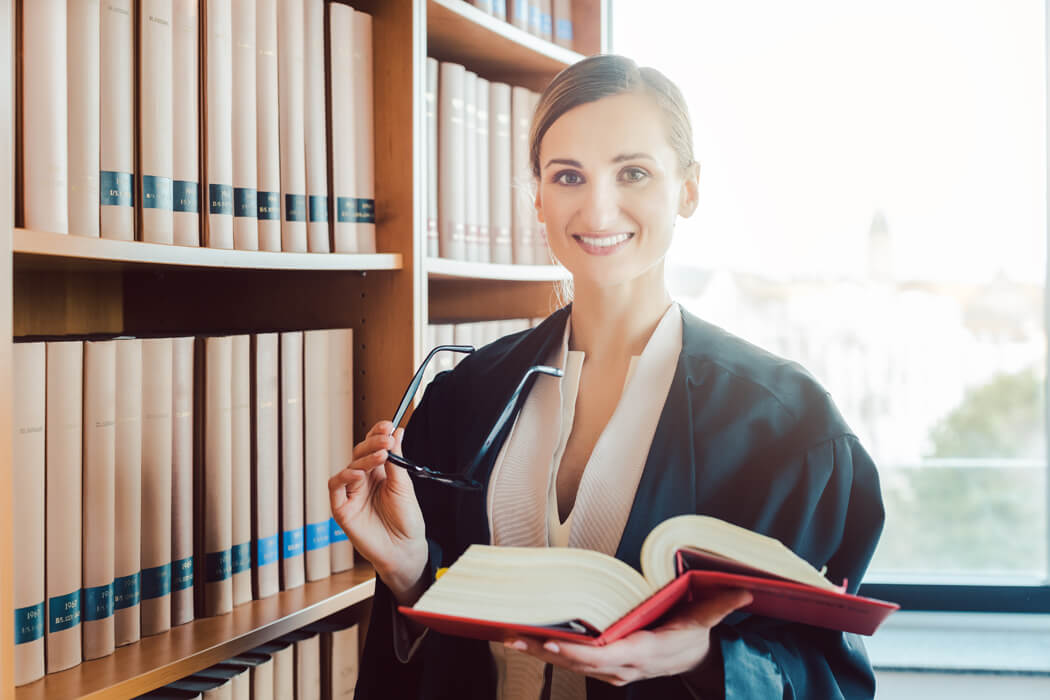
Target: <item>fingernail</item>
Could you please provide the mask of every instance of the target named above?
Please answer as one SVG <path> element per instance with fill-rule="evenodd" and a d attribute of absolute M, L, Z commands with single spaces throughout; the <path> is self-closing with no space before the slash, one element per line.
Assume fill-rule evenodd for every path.
<path fill-rule="evenodd" d="M 559 653 L 560 649 L 559 645 L 553 641 L 549 641 L 544 644 L 544 649 L 553 653 Z"/>
<path fill-rule="evenodd" d="M 508 641 L 504 644 L 509 648 L 521 651 L 525 651 L 527 648 L 527 644 L 522 640 L 511 640 L 513 641 Z"/>

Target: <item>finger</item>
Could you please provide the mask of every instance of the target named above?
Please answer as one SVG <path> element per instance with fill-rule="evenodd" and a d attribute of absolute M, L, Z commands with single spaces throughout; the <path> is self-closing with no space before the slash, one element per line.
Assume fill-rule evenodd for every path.
<path fill-rule="evenodd" d="M 391 449 L 395 446 L 395 442 L 392 436 L 384 434 L 379 434 L 375 435 L 370 435 L 360 442 L 353 446 L 353 458 L 356 459 L 381 449 Z"/>
<path fill-rule="evenodd" d="M 390 435 L 394 430 L 394 426 L 392 422 L 387 420 L 380 421 L 373 425 L 366 437 L 369 437 L 375 435 Z"/>
<path fill-rule="evenodd" d="M 733 589 L 719 591 L 689 607 L 686 613 L 697 622 L 708 628 L 712 628 L 718 624 L 731 613 L 750 604 L 754 598 L 747 590 Z"/>
<path fill-rule="evenodd" d="M 328 487 L 330 491 L 339 487 L 358 483 L 357 478 L 354 474 L 364 474 L 375 469 L 380 466 L 386 461 L 387 453 L 384 449 L 355 460 L 348 466 L 333 476 L 328 481 Z"/>
<path fill-rule="evenodd" d="M 557 655 L 575 667 L 596 672 L 630 666 L 644 655 L 639 643 L 639 637 L 631 635 L 610 644 L 599 647 L 562 641 L 549 640 L 544 645 L 545 650 Z"/>
<path fill-rule="evenodd" d="M 411 488 L 411 479 L 407 470 L 391 461 L 386 461 L 385 466 L 385 471 L 388 478 L 392 480 L 391 484 L 400 488 Z M 395 445 L 391 448 L 390 452 L 401 455 L 401 446 L 404 429 L 398 427 L 393 436 Z"/>

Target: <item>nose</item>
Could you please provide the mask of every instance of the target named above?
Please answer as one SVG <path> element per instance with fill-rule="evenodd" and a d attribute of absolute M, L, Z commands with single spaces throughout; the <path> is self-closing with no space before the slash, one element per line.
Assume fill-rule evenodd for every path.
<path fill-rule="evenodd" d="M 619 194 L 614 182 L 607 181 L 603 178 L 598 178 L 590 183 L 587 187 L 581 211 L 581 226 L 589 232 L 601 232 L 606 230 L 614 224 L 619 215 Z"/>

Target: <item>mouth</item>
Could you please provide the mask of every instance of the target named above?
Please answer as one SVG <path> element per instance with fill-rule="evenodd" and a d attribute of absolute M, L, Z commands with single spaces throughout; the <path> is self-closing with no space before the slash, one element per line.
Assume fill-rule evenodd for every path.
<path fill-rule="evenodd" d="M 586 253 L 593 255 L 610 255 L 624 248 L 636 234 L 629 232 L 608 234 L 572 234 L 573 238 Z"/>

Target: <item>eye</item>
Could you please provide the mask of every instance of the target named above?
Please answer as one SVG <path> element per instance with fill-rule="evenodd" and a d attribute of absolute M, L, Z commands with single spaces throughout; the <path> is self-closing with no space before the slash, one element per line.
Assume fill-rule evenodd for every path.
<path fill-rule="evenodd" d="M 570 186 L 579 185 L 583 183 L 583 178 L 581 174 L 576 171 L 570 170 L 564 170 L 559 172 L 553 177 L 552 181 L 557 184 L 567 185 Z"/>
<path fill-rule="evenodd" d="M 641 181 L 649 176 L 649 173 L 641 167 L 634 166 L 630 166 L 623 169 L 620 174 L 620 180 L 630 183 L 633 183 Z"/>

